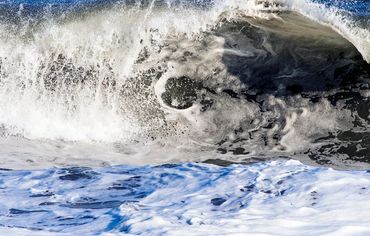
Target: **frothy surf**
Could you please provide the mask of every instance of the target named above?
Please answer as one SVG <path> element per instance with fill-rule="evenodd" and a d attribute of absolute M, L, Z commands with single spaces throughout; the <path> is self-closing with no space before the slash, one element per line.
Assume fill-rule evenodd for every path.
<path fill-rule="evenodd" d="M 370 174 L 364 171 L 341 172 L 329 169 L 308 167 L 296 161 L 279 161 L 247 166 L 237 165 L 225 167 L 217 167 L 212 165 L 187 163 L 157 166 L 120 166 L 95 169 L 83 168 L 74 168 L 52 169 L 41 171 L 0 171 L 2 177 L 0 197 L 4 201 L 0 202 L 0 234 L 5 235 L 73 235 L 77 233 L 85 235 L 128 235 L 184 235 L 223 235 L 227 234 L 270 235 L 339 235 L 367 235 L 370 231 L 368 223 Z"/>

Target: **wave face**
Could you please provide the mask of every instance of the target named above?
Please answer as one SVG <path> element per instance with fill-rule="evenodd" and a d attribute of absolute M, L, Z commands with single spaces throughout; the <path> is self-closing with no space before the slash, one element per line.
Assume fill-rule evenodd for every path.
<path fill-rule="evenodd" d="M 248 162 L 273 157 L 287 157 L 344 168 L 369 162 L 369 107 L 368 103 L 370 68 L 370 15 L 367 1 L 355 3 L 295 0 L 269 1 L 158 1 L 30 1 L 3 1 L 0 5 L 0 117 L 4 162 L 13 163 L 25 159 L 29 162 L 41 162 L 38 158 L 42 155 L 46 162 L 65 164 L 74 156 L 91 156 L 89 145 L 101 146 L 101 150 L 92 153 L 108 153 L 125 162 L 162 161 L 220 159 L 233 162 Z M 107 161 L 105 155 L 97 155 L 101 164 Z M 15 149 L 20 157 L 16 161 L 12 160 Z M 20 142 L 24 151 L 17 150 Z M 170 155 L 164 149 L 173 151 Z"/>

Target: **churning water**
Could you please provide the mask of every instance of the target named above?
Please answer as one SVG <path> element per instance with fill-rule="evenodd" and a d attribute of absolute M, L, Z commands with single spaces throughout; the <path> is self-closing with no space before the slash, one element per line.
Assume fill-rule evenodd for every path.
<path fill-rule="evenodd" d="M 349 201 L 362 201 L 360 194 L 367 194 L 370 178 L 366 172 L 359 172 L 370 167 L 370 2 L 365 0 L 269 0 L 150 0 L 97 1 L 91 0 L 8 0 L 0 2 L 0 167 L 14 169 L 38 169 L 38 171 L 2 171 L 0 181 L 3 187 L 0 194 L 7 202 L 0 204 L 0 222 L 5 234 L 32 234 L 32 230 L 39 230 L 35 234 L 53 232 L 96 234 L 105 232 L 143 234 L 180 234 L 195 226 L 195 234 L 218 232 L 225 225 L 239 233 L 276 233 L 281 225 L 282 234 L 302 232 L 309 234 L 352 231 L 369 233 L 369 228 L 360 216 L 352 225 L 346 216 L 336 229 L 323 213 L 324 209 L 334 212 L 336 203 L 347 212 L 356 212 L 361 207 L 348 208 Z M 254 224 L 265 224 L 268 217 L 274 218 L 274 227 L 249 229 Z M 358 171 L 344 172 L 329 169 L 309 167 L 288 159 L 293 159 L 311 165 Z M 293 229 L 289 226 L 298 207 L 301 211 L 303 222 L 295 222 Z M 306 217 L 311 214 L 324 222 L 319 226 Z M 364 181 L 345 190 L 345 186 L 356 178 Z M 342 190 L 343 195 L 353 193 L 346 201 L 335 192 Z M 283 206 L 287 200 L 300 202 L 295 206 Z M 204 209 L 205 217 L 193 213 L 197 208 Z M 270 212 L 277 205 L 288 212 Z M 324 183 L 335 181 L 339 184 L 329 188 Z M 216 222 L 222 211 L 225 222 Z M 220 179 L 220 187 L 208 179 Z M 280 216 L 287 217 L 283 223 L 276 221 Z M 285 187 L 277 182 L 289 179 Z M 298 196 L 307 194 L 307 202 Z M 225 165 L 229 167 L 216 167 L 208 164 Z M 18 200 L 10 201 L 15 194 Z M 164 225 L 160 230 L 155 224 Z"/>

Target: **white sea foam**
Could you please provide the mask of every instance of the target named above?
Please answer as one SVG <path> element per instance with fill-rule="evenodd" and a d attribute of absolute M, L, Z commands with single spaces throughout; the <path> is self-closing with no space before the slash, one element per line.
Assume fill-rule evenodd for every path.
<path fill-rule="evenodd" d="M 296 161 L 275 161 L 248 166 L 238 165 L 223 167 L 201 164 L 184 164 L 157 166 L 134 167 L 122 166 L 93 169 L 76 168 L 59 170 L 55 169 L 39 171 L 1 171 L 2 178 L 1 187 L 7 191 L 0 191 L 1 235 L 21 234 L 30 235 L 72 235 L 79 234 L 88 235 L 99 234 L 114 235 L 126 233 L 134 235 L 231 235 L 364 235 L 368 235 L 370 231 L 368 220 L 369 216 L 370 174 L 365 171 L 337 171 L 330 169 L 308 167 Z M 40 231 L 34 232 L 35 227 Z"/>

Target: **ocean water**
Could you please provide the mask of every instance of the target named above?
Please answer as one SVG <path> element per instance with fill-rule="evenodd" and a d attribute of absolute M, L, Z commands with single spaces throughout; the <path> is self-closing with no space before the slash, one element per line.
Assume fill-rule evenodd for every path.
<path fill-rule="evenodd" d="M 2 235 L 121 235 L 235 235 L 341 235 L 366 235 L 370 233 L 368 221 L 370 184 L 370 173 L 365 171 L 337 171 L 325 168 L 308 167 L 296 161 L 273 161 L 249 166 L 235 165 L 220 167 L 212 165 L 187 163 L 152 166 L 118 166 L 94 169 L 78 167 L 52 169 L 36 171 L 1 171 L 1 195 L 0 219 L 3 226 L 0 230 Z"/>
<path fill-rule="evenodd" d="M 242 235 L 369 235 L 370 231 L 368 203 L 370 180 L 370 1 L 364 0 L 148 0 L 42 0 L 0 0 L 0 235 L 7 235 Z"/>

